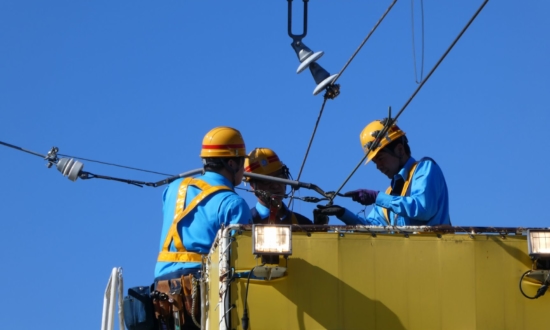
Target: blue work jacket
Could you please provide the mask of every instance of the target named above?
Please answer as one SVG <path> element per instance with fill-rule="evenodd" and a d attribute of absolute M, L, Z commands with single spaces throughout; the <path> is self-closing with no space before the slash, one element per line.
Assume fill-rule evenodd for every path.
<path fill-rule="evenodd" d="M 221 190 L 210 195 L 203 200 L 177 224 L 177 231 L 187 251 L 203 254 L 208 254 L 215 239 L 217 233 L 221 227 L 231 224 L 251 224 L 251 218 L 250 210 L 245 200 L 232 190 Z M 179 186 L 183 179 L 178 179 L 170 184 L 163 193 L 163 222 L 159 250 L 161 251 L 170 227 L 172 225 Z M 155 278 L 187 268 L 200 269 L 200 263 L 194 262 L 157 262 L 155 269 Z M 223 185 L 233 189 L 232 183 L 223 176 L 217 173 L 208 171 L 198 178 L 213 186 Z M 186 195 L 186 206 L 202 191 L 190 185 Z M 177 251 L 172 243 L 169 251 Z"/>
<path fill-rule="evenodd" d="M 447 186 L 442 171 L 435 161 L 429 158 L 422 158 L 418 163 L 410 181 L 408 188 L 403 197 L 380 192 L 377 197 L 373 208 L 365 220 L 347 210 L 339 219 L 348 224 L 362 224 L 380 226 L 390 225 L 395 226 L 423 226 L 450 225 L 449 202 Z M 392 188 L 398 179 L 409 180 L 409 173 L 416 160 L 411 157 L 406 164 L 394 177 L 391 183 Z M 388 210 L 389 220 L 385 214 L 384 209 Z"/>

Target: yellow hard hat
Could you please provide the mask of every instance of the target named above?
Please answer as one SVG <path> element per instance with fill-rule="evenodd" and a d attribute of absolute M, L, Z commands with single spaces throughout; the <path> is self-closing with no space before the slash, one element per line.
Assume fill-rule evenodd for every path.
<path fill-rule="evenodd" d="M 202 143 L 202 147 L 200 157 L 205 158 L 232 157 L 245 157 L 246 155 L 244 139 L 239 131 L 233 128 L 221 126 L 223 127 L 217 127 L 209 131 L 205 136 Z"/>
<path fill-rule="evenodd" d="M 246 173 L 248 172 L 265 175 L 270 175 L 282 169 L 284 165 L 280 160 L 276 153 L 272 150 L 267 148 L 256 148 L 249 153 L 244 165 Z M 250 178 L 246 178 L 247 182 Z"/>
<path fill-rule="evenodd" d="M 381 120 L 376 120 L 368 124 L 362 131 L 360 135 L 360 139 L 362 147 L 365 153 L 367 152 L 374 142 L 378 134 L 384 127 L 384 125 L 387 119 Z M 374 146 L 368 156 L 365 164 L 372 160 L 378 153 L 382 149 L 392 142 L 401 137 L 405 135 L 405 133 L 398 126 L 394 124 L 389 129 L 385 135 L 380 140 L 377 146 Z"/>

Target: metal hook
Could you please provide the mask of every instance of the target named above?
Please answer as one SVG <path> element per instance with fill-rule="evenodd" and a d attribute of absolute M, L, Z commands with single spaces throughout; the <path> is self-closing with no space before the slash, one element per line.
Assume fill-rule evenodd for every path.
<path fill-rule="evenodd" d="M 304 9 L 303 28 L 302 34 L 298 35 L 293 34 L 292 31 L 292 1 L 294 0 L 287 0 L 288 2 L 288 35 L 295 41 L 293 42 L 299 43 L 307 34 L 307 25 L 308 9 L 307 5 L 309 1 L 310 0 L 303 0 L 304 5 Z"/>

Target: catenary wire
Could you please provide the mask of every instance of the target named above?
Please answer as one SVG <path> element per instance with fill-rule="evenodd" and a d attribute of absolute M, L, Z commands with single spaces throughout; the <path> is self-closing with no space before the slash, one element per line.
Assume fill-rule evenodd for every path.
<path fill-rule="evenodd" d="M 365 153 L 361 160 L 346 179 L 344 181 L 333 196 L 331 196 L 328 205 L 332 205 L 333 201 L 335 197 L 347 183 L 359 168 L 365 161 L 367 157 L 373 148 L 373 146 L 377 145 L 381 139 L 386 134 L 388 130 L 396 121 L 404 111 L 416 95 L 452 49 L 478 15 L 487 3 L 489 0 L 485 0 L 477 10 L 454 40 L 427 75 L 418 86 L 416 89 L 394 118 L 388 118 L 388 122 L 379 133 L 369 149 Z"/>
<path fill-rule="evenodd" d="M 398 0 L 394 0 L 387 9 L 382 16 L 371 30 L 346 63 L 342 69 L 334 79 L 332 83 L 334 85 L 335 83 L 342 74 L 346 69 L 370 37 L 381 23 L 397 1 Z"/>

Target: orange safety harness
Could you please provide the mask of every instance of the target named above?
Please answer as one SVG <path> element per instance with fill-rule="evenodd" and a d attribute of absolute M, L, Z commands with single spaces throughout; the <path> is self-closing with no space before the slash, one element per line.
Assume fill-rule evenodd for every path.
<path fill-rule="evenodd" d="M 409 186 L 413 176 L 418 164 L 418 162 L 415 162 L 411 167 L 407 180 L 405 181 L 404 182 L 402 190 L 400 196 L 405 196 L 409 194 Z M 385 208 L 383 208 L 383 213 L 385 217 L 385 219 L 388 225 L 391 225 L 389 214 L 389 209 Z M 391 194 L 392 190 L 391 184 L 387 189 L 385 193 L 387 194 Z M 394 218 L 398 217 L 395 213 Z"/>
<path fill-rule="evenodd" d="M 224 185 L 212 186 L 204 181 L 199 179 L 191 178 L 185 178 L 181 183 L 179 187 L 175 210 L 172 224 L 168 232 L 161 251 L 158 256 L 158 262 L 202 262 L 202 255 L 198 253 L 188 252 L 185 248 L 182 240 L 177 230 L 178 223 L 202 201 L 207 197 L 221 190 L 228 190 L 232 191 L 232 189 Z M 186 207 L 185 204 L 187 190 L 189 186 L 194 186 L 200 189 L 201 191 Z M 177 251 L 178 252 L 169 251 L 171 243 L 173 243 Z"/>

